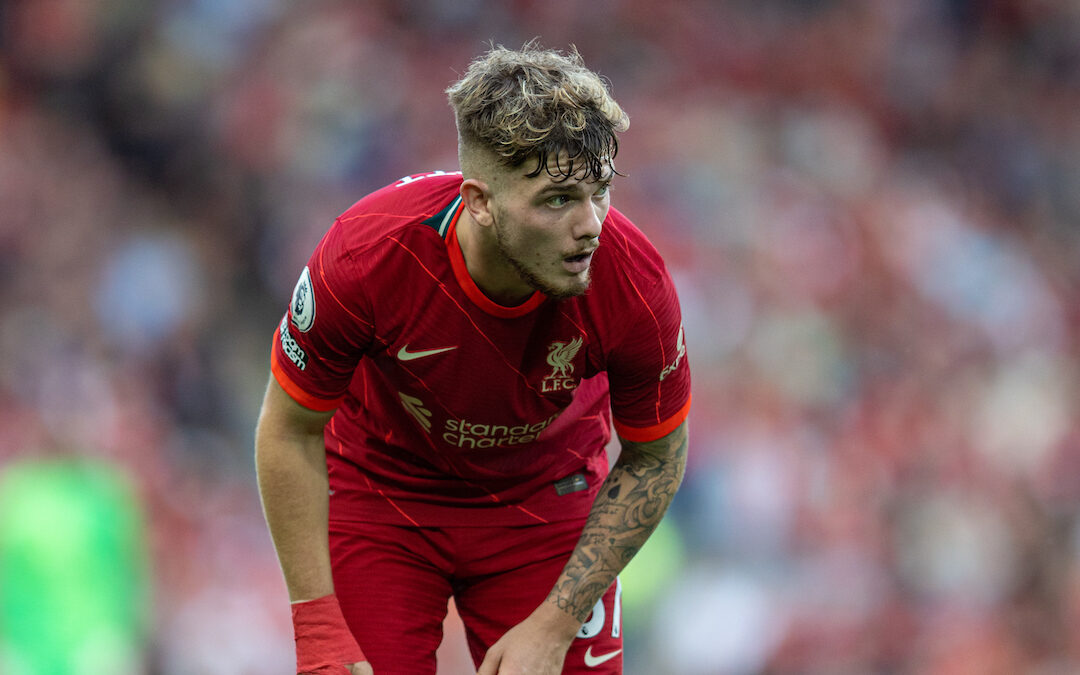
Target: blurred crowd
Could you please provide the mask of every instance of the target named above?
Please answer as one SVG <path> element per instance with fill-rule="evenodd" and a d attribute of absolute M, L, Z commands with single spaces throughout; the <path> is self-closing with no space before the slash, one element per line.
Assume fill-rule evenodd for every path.
<path fill-rule="evenodd" d="M 292 644 L 286 594 L 259 508 L 252 458 L 253 426 L 267 377 L 271 336 L 304 261 L 332 219 L 360 196 L 406 174 L 456 167 L 455 128 L 442 91 L 490 41 L 514 47 L 536 36 L 548 47 L 578 46 L 588 65 L 608 78 L 632 125 L 621 141 L 613 203 L 649 234 L 667 260 L 681 294 L 694 387 L 690 467 L 664 527 L 626 572 L 627 675 L 902 674 L 1053 675 L 1080 672 L 1080 5 L 1072 0 L 894 0 L 561 1 L 9 0 L 0 8 L 0 473 L 32 462 L 93 461 L 112 467 L 132 484 L 144 522 L 150 579 L 145 648 L 131 672 L 167 675 L 291 672 Z M 443 675 L 469 673 L 463 646 L 446 645 Z"/>

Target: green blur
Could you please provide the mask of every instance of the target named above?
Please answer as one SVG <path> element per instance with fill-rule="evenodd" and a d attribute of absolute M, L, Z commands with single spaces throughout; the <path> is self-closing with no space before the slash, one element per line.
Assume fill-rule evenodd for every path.
<path fill-rule="evenodd" d="M 144 526 L 140 505 L 130 483 L 113 467 L 80 459 L 17 462 L 0 472 L 0 673 L 7 675 L 57 675 L 73 673 L 141 673 L 142 644 L 147 633 L 148 571 Z"/>

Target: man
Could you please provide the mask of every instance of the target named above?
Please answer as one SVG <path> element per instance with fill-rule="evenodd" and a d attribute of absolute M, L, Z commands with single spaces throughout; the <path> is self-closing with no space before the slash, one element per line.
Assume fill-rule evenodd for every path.
<path fill-rule="evenodd" d="M 495 48 L 472 63 L 464 77 L 448 89 L 458 128 L 461 172 L 411 175 L 364 198 L 339 217 L 312 254 L 274 338 L 271 377 L 257 428 L 256 459 L 264 511 L 291 596 L 299 673 L 433 674 L 448 599 L 454 597 L 479 674 L 621 673 L 620 589 L 616 576 L 657 526 L 681 480 L 686 459 L 690 382 L 677 297 L 661 258 L 640 232 L 609 204 L 618 133 L 629 122 L 598 76 L 584 67 L 578 54 L 542 50 L 531 44 L 518 51 Z M 605 450 L 613 421 L 623 449 L 609 476 Z"/>

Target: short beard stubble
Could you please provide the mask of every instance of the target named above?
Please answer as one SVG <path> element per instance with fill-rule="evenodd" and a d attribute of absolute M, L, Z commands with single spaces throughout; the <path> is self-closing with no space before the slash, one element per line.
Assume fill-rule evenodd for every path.
<path fill-rule="evenodd" d="M 588 288 L 591 278 L 591 269 L 587 271 L 584 283 L 563 289 L 558 289 L 551 286 L 538 277 L 535 273 L 528 269 L 519 259 L 514 256 L 507 243 L 502 229 L 493 212 L 492 214 L 493 228 L 495 235 L 497 252 L 506 262 L 510 264 L 529 286 L 549 297 L 559 300 L 564 300 L 583 295 Z"/>

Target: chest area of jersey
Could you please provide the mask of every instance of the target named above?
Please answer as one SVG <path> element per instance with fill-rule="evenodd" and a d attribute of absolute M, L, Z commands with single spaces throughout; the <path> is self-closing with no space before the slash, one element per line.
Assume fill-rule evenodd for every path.
<path fill-rule="evenodd" d="M 553 302 L 519 318 L 493 318 L 451 297 L 434 296 L 417 305 L 412 313 L 398 312 L 384 323 L 379 350 L 373 356 L 384 376 L 407 395 L 435 398 L 452 413 L 503 410 L 519 420 L 530 420 L 557 412 L 569 405 L 582 380 L 598 373 L 597 347 L 586 321 L 571 306 L 564 308 Z"/>

